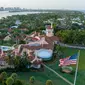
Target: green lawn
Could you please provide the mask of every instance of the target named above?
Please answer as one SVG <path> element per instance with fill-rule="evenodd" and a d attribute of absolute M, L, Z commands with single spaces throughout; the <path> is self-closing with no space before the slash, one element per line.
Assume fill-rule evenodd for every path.
<path fill-rule="evenodd" d="M 85 85 L 85 50 L 80 50 L 80 54 L 79 65 L 78 75 L 77 80 L 77 84 L 75 85 Z M 74 81 L 74 75 L 62 73 L 59 71 L 59 65 L 58 67 L 59 61 L 56 61 L 56 62 L 48 65 L 47 63 L 47 65 L 52 68 L 57 72 L 63 76 L 67 79 L 72 82 Z M 78 49 L 66 48 L 64 48 L 64 55 L 67 57 L 72 55 L 78 52 Z M 76 66 L 77 65 L 72 66 L 75 68 Z M 74 68 L 74 70 L 75 70 L 75 69 Z M 64 83 L 64 85 L 65 85 L 65 84 Z"/>
<path fill-rule="evenodd" d="M 59 77 L 52 73 L 53 72 L 48 71 L 48 69 L 45 69 L 44 72 L 20 72 L 16 74 L 18 74 L 20 79 L 26 83 L 23 85 L 28 85 L 29 81 L 29 79 L 31 76 L 35 76 L 35 78 L 37 82 L 36 82 L 33 84 L 31 85 L 45 85 L 46 80 L 50 79 L 51 80 L 52 80 L 54 85 L 69 85 L 64 81 L 59 78 Z"/>
<path fill-rule="evenodd" d="M 18 74 L 20 78 L 21 79 L 25 81 L 26 83 L 26 85 L 29 83 L 29 77 L 31 76 L 35 76 L 37 82 L 34 84 L 32 85 L 45 85 L 46 80 L 51 79 L 52 80 L 54 85 L 70 85 L 68 84 L 53 73 L 47 69 L 45 69 L 44 72 L 23 72 L 25 73 L 22 72 L 18 73 Z M 85 59 L 84 55 L 85 57 L 85 50 L 80 50 L 80 54 L 79 67 L 77 80 L 77 84 L 75 85 L 85 85 L 85 80 L 84 82 L 85 78 L 85 65 L 84 67 L 85 63 L 84 61 Z M 47 63 L 48 66 L 52 68 L 57 72 L 66 78 L 70 81 L 73 82 L 74 78 L 74 75 L 62 73 L 60 72 L 58 64 L 60 63 L 58 61 L 60 60 L 56 60 L 56 62 L 50 63 L 49 64 Z M 74 54 L 78 52 L 78 49 L 65 48 L 64 51 L 65 56 L 69 56 Z M 74 66 L 75 68 L 75 65 Z"/>
<path fill-rule="evenodd" d="M 19 77 L 19 79 L 21 79 L 24 83 L 24 85 L 45 85 L 46 80 L 50 79 L 51 80 L 53 81 L 53 85 L 70 85 L 57 76 L 52 72 L 45 68 L 43 72 L 29 72 L 31 71 L 27 72 L 17 72 L 17 73 Z M 77 80 L 77 84 L 75 85 L 85 85 L 85 65 L 84 67 L 85 63 L 84 60 L 85 62 L 85 50 L 81 50 L 79 63 L 79 67 Z M 51 68 L 52 68 L 57 72 L 66 78 L 70 81 L 73 82 L 74 76 L 74 75 L 69 74 L 61 73 L 59 69 L 60 69 L 58 65 L 59 64 L 59 60 L 58 59 L 54 62 L 53 60 L 52 63 L 47 62 L 47 65 Z M 78 49 L 73 49 L 65 48 L 64 51 L 65 56 L 69 56 L 74 54 L 78 52 Z M 31 76 L 35 76 L 36 82 L 33 84 L 29 84 L 29 79 Z"/>

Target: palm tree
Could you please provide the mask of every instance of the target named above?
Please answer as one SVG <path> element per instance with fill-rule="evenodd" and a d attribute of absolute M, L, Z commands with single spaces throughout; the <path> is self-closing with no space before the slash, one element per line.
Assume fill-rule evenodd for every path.
<path fill-rule="evenodd" d="M 7 77 L 6 84 L 7 85 L 13 85 L 14 81 L 13 78 L 9 77 L 8 79 Z"/>
<path fill-rule="evenodd" d="M 3 79 L 4 81 L 7 77 L 7 73 L 6 72 L 2 72 L 1 75 L 1 76 Z"/>
<path fill-rule="evenodd" d="M 35 77 L 33 76 L 31 77 L 30 78 L 29 82 L 32 83 L 36 82 L 35 81 Z"/>
<path fill-rule="evenodd" d="M 18 76 L 16 73 L 12 73 L 11 77 L 14 79 L 15 82 Z"/>
<path fill-rule="evenodd" d="M 15 85 L 23 85 L 22 81 L 20 80 L 16 80 L 14 84 Z"/>

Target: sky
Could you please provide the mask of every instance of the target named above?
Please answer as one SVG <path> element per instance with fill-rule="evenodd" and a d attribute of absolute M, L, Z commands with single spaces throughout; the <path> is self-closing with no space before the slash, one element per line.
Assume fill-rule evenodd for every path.
<path fill-rule="evenodd" d="M 0 7 L 18 7 L 32 9 L 64 9 L 77 10 L 85 10 L 85 0 L 0 0 Z"/>

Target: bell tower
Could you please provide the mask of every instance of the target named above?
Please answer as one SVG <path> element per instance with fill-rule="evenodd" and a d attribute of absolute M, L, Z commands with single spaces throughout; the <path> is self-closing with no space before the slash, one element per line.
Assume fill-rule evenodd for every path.
<path fill-rule="evenodd" d="M 47 24 L 46 27 L 46 36 L 51 37 L 54 35 L 53 32 L 53 23 L 49 24 Z"/>

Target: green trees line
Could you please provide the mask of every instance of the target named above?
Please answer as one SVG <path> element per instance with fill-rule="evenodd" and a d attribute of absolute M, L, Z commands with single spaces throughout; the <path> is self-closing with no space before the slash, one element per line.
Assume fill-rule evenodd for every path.
<path fill-rule="evenodd" d="M 60 30 L 62 31 L 58 31 L 56 34 L 60 39 L 62 42 L 70 44 L 73 44 L 80 45 L 78 44 L 85 45 L 85 30 Z"/>
<path fill-rule="evenodd" d="M 0 85 L 25 85 L 25 84 L 26 82 L 20 79 L 18 75 L 16 73 L 12 73 L 9 77 L 9 74 L 5 72 L 2 72 L 0 75 Z M 28 80 L 27 84 L 26 85 L 36 85 L 37 82 L 35 77 L 33 76 L 31 76 Z M 53 85 L 53 84 L 52 80 L 47 80 L 45 84 L 46 85 Z"/>
<path fill-rule="evenodd" d="M 19 15 L 7 16 L 7 18 L 4 18 L 4 16 L 1 20 L 0 18 L 0 26 L 1 30 L 3 28 L 10 28 L 12 26 L 16 25 L 16 20 L 20 20 L 21 24 L 18 25 L 19 28 L 23 28 L 34 29 L 41 29 L 39 28 L 43 29 L 44 27 L 44 22 L 47 21 L 49 22 L 49 20 L 53 22 L 54 25 L 63 26 L 61 25 L 66 25 L 65 28 L 70 28 L 70 27 L 72 24 L 72 19 L 79 18 L 79 20 L 76 20 L 76 22 L 83 23 L 84 26 L 85 24 L 85 19 L 84 18 L 85 14 L 81 13 L 82 12 L 72 11 L 66 11 L 68 12 L 60 11 L 55 11 L 57 12 L 49 13 L 45 13 L 33 14 L 23 15 Z M 64 22 L 63 20 L 64 18 Z M 59 19 L 61 20 L 58 20 Z"/>

